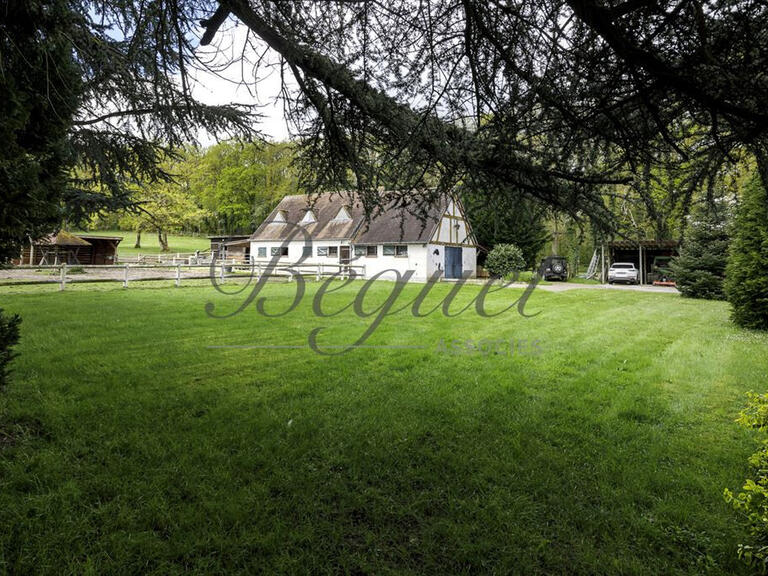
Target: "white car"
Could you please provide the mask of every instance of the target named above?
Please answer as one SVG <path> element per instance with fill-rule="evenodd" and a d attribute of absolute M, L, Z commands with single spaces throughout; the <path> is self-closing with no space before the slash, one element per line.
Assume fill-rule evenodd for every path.
<path fill-rule="evenodd" d="M 633 263 L 615 263 L 610 266 L 608 273 L 608 283 L 612 284 L 616 282 L 623 282 L 635 284 L 639 284 L 639 272 Z"/>

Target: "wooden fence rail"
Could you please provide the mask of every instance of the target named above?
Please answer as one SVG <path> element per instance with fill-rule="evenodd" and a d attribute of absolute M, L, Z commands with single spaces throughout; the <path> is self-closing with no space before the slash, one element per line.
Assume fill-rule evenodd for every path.
<path fill-rule="evenodd" d="M 17 282 L 11 282 L 17 284 L 35 284 L 58 283 L 60 290 L 65 290 L 67 284 L 74 283 L 103 282 L 118 281 L 127 289 L 132 281 L 173 280 L 176 287 L 181 286 L 183 278 L 182 271 L 187 273 L 186 279 L 199 279 L 215 277 L 217 282 L 223 282 L 228 278 L 244 279 L 250 277 L 259 280 L 263 277 L 285 279 L 290 282 L 298 275 L 305 277 L 314 277 L 318 282 L 324 277 L 336 276 L 344 280 L 353 275 L 360 277 L 365 277 L 365 265 L 315 263 L 287 264 L 272 266 L 269 261 L 252 261 L 250 264 L 235 260 L 225 260 L 209 264 L 187 264 L 179 262 L 172 264 L 135 264 L 131 263 L 111 265 L 69 265 L 65 264 L 36 266 L 25 265 L 14 267 L 10 270 L 19 270 L 50 271 L 49 279 L 44 278 Z M 93 275 L 80 275 L 87 270 L 105 273 Z"/>
<path fill-rule="evenodd" d="M 119 263 L 123 264 L 127 263 L 138 264 L 175 264 L 179 263 L 184 264 L 210 264 L 213 257 L 210 250 L 193 252 L 161 253 L 145 254 L 139 253 L 134 256 L 124 257 L 119 257 Z"/>

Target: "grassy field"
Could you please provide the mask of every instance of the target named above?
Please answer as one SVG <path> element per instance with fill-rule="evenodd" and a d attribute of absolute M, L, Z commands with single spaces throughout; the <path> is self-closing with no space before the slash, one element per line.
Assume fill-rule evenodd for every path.
<path fill-rule="evenodd" d="M 351 344 L 371 322 L 347 309 L 333 317 L 315 318 L 311 300 L 318 287 L 312 283 L 299 307 L 281 318 L 266 318 L 252 305 L 228 319 L 208 317 L 207 301 L 219 316 L 236 310 L 246 294 L 224 296 L 209 287 L 161 288 L 75 287 L 61 294 L 50 288 L 0 289 L 1 306 L 25 316 L 13 383 L 0 398 L 0 573 L 319 573 L 722 574 L 747 573 L 736 557 L 736 545 L 747 537 L 738 517 L 723 501 L 723 488 L 741 486 L 755 439 L 734 422 L 748 389 L 762 390 L 768 370 L 768 338 L 731 327 L 724 303 L 688 301 L 673 295 L 590 290 L 534 294 L 525 311 L 541 313 L 525 319 L 513 310 L 486 320 L 472 310 L 451 319 L 438 314 L 416 319 L 406 311 L 387 318 L 365 345 L 425 348 L 361 348 L 333 358 L 302 348 L 313 328 L 322 327 L 321 344 Z M 523 354 L 446 351 L 442 343 L 456 339 L 513 341 Z M 265 292 L 267 313 L 287 309 L 296 285 L 270 284 Z M 355 290 L 347 286 L 324 297 L 322 311 L 334 313 L 350 302 Z M 384 301 L 394 285 L 380 282 L 366 295 L 365 311 Z M 521 293 L 510 289 L 489 298 L 489 309 L 500 310 Z M 223 345 L 294 345 L 300 348 L 211 348 Z M 458 299 L 465 303 L 479 288 L 466 287 Z M 401 301 L 415 297 L 418 286 L 406 288 Z M 435 288 L 434 303 L 451 288 Z"/>
<path fill-rule="evenodd" d="M 568 282 L 578 284 L 600 284 L 599 280 L 593 279 L 585 279 L 574 275 L 566 281 Z M 525 283 L 530 282 L 534 272 L 528 271 L 522 271 L 517 274 L 517 281 Z M 551 281 L 539 280 L 538 284 L 543 285 L 547 285 L 555 283 L 561 283 L 564 281 Z M 510 275 L 507 279 L 511 279 Z"/>
<path fill-rule="evenodd" d="M 154 254 L 162 252 L 156 233 L 143 231 L 141 239 L 141 248 L 134 248 L 136 237 L 136 231 L 104 230 L 81 232 L 85 234 L 119 236 L 123 237 L 118 249 L 118 256 L 133 257 L 139 254 Z M 168 234 L 168 241 L 170 252 L 180 252 L 187 253 L 206 250 L 210 249 L 210 240 L 205 236 L 194 237 Z"/>

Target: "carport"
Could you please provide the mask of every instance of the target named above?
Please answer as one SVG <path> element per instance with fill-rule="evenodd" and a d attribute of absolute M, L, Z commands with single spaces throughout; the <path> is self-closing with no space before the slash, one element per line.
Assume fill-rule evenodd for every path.
<path fill-rule="evenodd" d="M 657 281 L 662 281 L 666 276 L 665 271 L 670 259 L 678 255 L 679 242 L 672 240 L 661 241 L 649 240 L 632 241 L 628 240 L 607 242 L 603 250 L 603 263 L 601 281 L 606 282 L 608 268 L 612 263 L 619 262 L 633 263 L 640 271 L 641 284 L 651 284 Z"/>

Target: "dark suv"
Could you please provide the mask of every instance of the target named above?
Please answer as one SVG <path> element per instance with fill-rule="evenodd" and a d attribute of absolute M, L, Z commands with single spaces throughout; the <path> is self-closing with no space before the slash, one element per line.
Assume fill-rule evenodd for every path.
<path fill-rule="evenodd" d="M 542 260 L 539 271 L 540 276 L 545 280 L 568 280 L 568 275 L 567 262 L 566 258 L 557 256 L 548 256 Z"/>

